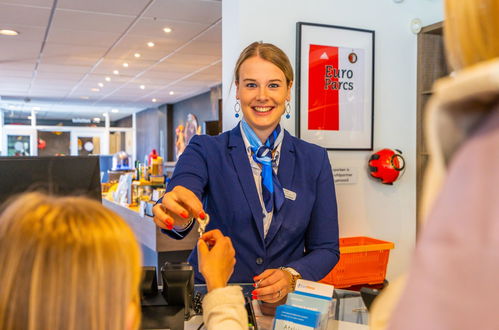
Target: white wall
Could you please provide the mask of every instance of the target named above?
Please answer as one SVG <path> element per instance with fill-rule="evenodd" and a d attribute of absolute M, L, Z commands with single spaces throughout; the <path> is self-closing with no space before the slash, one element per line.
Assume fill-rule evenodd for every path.
<path fill-rule="evenodd" d="M 296 37 L 296 22 L 301 21 L 375 30 L 375 96 L 374 119 L 374 150 L 387 147 L 402 149 L 408 166 L 403 177 L 392 186 L 383 185 L 369 178 L 366 167 L 370 152 L 352 151 L 330 151 L 329 156 L 334 167 L 347 166 L 356 168 L 358 172 L 357 185 L 337 185 L 340 222 L 340 236 L 357 236 L 364 235 L 394 242 L 396 248 L 391 251 L 387 279 L 392 279 L 406 269 L 415 241 L 416 178 L 415 171 L 416 139 L 416 67 L 417 37 L 410 31 L 410 23 L 413 18 L 420 18 L 424 26 L 442 20 L 442 0 L 406 0 L 398 4 L 391 0 L 224 0 L 222 8 L 223 24 L 223 86 L 224 112 L 223 116 L 224 130 L 232 128 L 237 122 L 233 110 L 235 98 L 234 87 L 229 85 L 233 78 L 233 68 L 239 53 L 247 45 L 256 40 L 274 43 L 285 51 L 294 65 L 295 61 Z M 291 109 L 292 119 L 282 119 L 283 127 L 291 133 L 295 133 L 295 109 Z"/>

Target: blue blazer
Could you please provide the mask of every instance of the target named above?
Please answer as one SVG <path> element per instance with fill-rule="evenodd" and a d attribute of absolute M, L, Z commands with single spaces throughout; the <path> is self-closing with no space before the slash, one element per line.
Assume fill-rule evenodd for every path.
<path fill-rule="evenodd" d="M 280 211 L 274 215 L 267 235 L 264 239 L 262 208 L 239 125 L 235 128 L 215 137 L 206 135 L 194 136 L 178 161 L 167 191 L 178 185 L 191 189 L 202 200 L 205 210 L 210 216 L 210 223 L 205 230 L 220 229 L 223 234 L 230 237 L 236 251 L 236 264 L 230 282 L 244 283 L 253 282 L 253 277 L 267 269 L 284 266 L 295 268 L 305 279 L 317 281 L 324 277 L 335 265 L 339 259 L 337 206 L 331 166 L 325 149 L 293 137 L 285 130 L 280 154 L 278 177 L 283 188 L 293 192 L 288 194 Z M 196 282 L 204 284 L 204 280 L 197 270 L 197 250 L 193 249 L 188 261 L 196 268 Z M 169 236 L 179 239 L 186 235 L 192 227 L 179 237 L 175 233 L 166 231 Z"/>

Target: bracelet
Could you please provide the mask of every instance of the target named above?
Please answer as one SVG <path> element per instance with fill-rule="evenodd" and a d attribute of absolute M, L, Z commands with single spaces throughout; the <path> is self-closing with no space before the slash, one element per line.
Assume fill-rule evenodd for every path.
<path fill-rule="evenodd" d="M 295 290 L 296 282 L 297 280 L 302 278 L 302 276 L 297 272 L 293 269 L 289 267 L 279 267 L 279 269 L 289 274 L 291 278 L 290 288 L 290 292 L 292 292 Z"/>

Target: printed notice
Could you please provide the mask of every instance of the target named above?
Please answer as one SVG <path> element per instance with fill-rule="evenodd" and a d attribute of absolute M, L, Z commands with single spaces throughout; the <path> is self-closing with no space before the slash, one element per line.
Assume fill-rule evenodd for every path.
<path fill-rule="evenodd" d="M 334 181 L 336 185 L 341 184 L 356 184 L 357 182 L 357 169 L 352 167 L 340 167 L 336 168 L 333 168 L 333 171 Z"/>

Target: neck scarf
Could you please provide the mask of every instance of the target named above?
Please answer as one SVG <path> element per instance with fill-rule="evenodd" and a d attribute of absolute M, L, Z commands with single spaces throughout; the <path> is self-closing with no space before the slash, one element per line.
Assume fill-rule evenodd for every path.
<path fill-rule="evenodd" d="M 262 193 L 266 211 L 271 212 L 273 208 L 275 212 L 279 211 L 284 202 L 284 194 L 283 189 L 275 173 L 272 168 L 272 152 L 282 140 L 282 138 L 277 141 L 281 131 L 280 125 L 279 124 L 262 145 L 262 143 L 253 130 L 244 119 L 241 122 L 242 128 L 250 144 L 251 149 L 253 153 L 253 160 L 262 166 L 262 170 L 261 174 L 262 180 Z"/>

